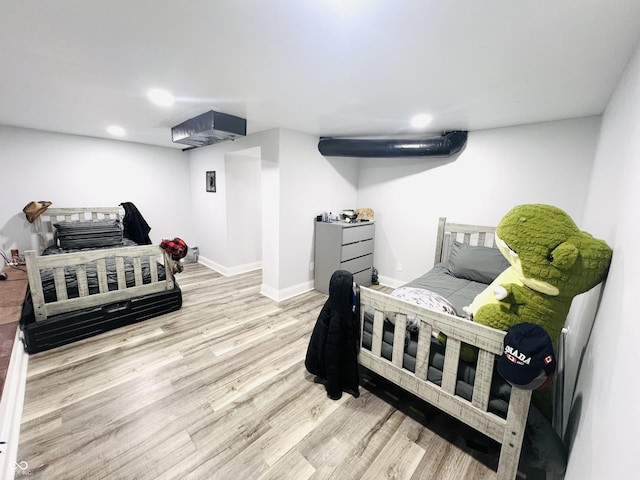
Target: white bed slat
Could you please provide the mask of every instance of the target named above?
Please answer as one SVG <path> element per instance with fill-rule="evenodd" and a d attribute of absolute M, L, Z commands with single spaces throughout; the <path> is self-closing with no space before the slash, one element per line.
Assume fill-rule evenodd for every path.
<path fill-rule="evenodd" d="M 478 235 L 478 245 L 483 246 L 485 246 L 486 237 L 485 232 L 480 232 Z"/>
<path fill-rule="evenodd" d="M 532 391 L 516 388 L 512 388 L 506 424 L 504 432 L 504 437 L 500 441 L 502 445 L 497 472 L 497 479 L 508 479 L 515 478 L 517 471 L 526 425 L 526 423 Z"/>
<path fill-rule="evenodd" d="M 488 409 L 495 356 L 484 350 L 479 350 L 478 355 L 472 400 L 473 405 L 484 411 Z"/>
<path fill-rule="evenodd" d="M 165 268 L 165 275 L 166 289 L 169 290 L 173 289 L 175 285 L 175 280 L 174 273 L 171 267 L 171 259 L 169 254 L 166 250 L 162 250 L 163 264 Z"/>
<path fill-rule="evenodd" d="M 108 292 L 108 281 L 106 265 L 106 259 L 97 259 L 96 264 L 97 274 L 99 286 L 99 292 L 104 293 Z"/>
<path fill-rule="evenodd" d="M 442 383 L 442 389 L 449 394 L 454 395 L 456 385 L 460 351 L 460 341 L 454 338 L 448 338 L 446 344 Z"/>
<path fill-rule="evenodd" d="M 118 290 L 126 290 L 126 278 L 125 273 L 124 260 L 123 256 L 119 256 L 115 258 L 118 287 Z"/>
<path fill-rule="evenodd" d="M 80 264 L 76 266 L 76 273 L 79 295 L 80 298 L 85 297 L 89 295 L 89 291 L 87 277 L 87 273 L 85 264 Z"/>
<path fill-rule="evenodd" d="M 151 282 L 154 283 L 159 281 L 158 274 L 157 263 L 156 258 L 150 256 L 148 260 L 149 260 L 150 274 L 151 278 Z"/>
<path fill-rule="evenodd" d="M 36 252 L 31 250 L 32 251 L 25 251 L 25 259 L 27 264 L 27 268 L 29 283 L 29 287 L 32 298 L 34 309 L 34 314 L 36 319 L 39 320 L 46 318 L 46 313 L 44 307 L 44 294 L 36 258 Z"/>
<path fill-rule="evenodd" d="M 415 376 L 421 379 L 426 379 L 428 370 L 432 331 L 431 327 L 428 323 L 421 322 L 423 328 L 420 328 L 418 332 L 418 343 L 416 357 L 416 361 Z"/>
<path fill-rule="evenodd" d="M 373 327 L 372 336 L 372 351 L 374 355 L 378 356 L 382 355 L 381 354 L 383 335 L 383 327 L 384 315 L 382 311 L 376 311 L 374 315 Z"/>
<path fill-rule="evenodd" d="M 68 296 L 65 277 L 64 268 L 59 266 L 53 269 L 55 290 L 56 294 L 56 298 L 59 300 L 67 300 Z"/>
<path fill-rule="evenodd" d="M 134 257 L 133 260 L 134 273 L 135 285 L 139 286 L 143 285 L 143 281 L 142 268 L 141 261 L 140 257 Z"/>
<path fill-rule="evenodd" d="M 440 216 L 438 223 L 437 235 L 436 240 L 435 253 L 434 264 L 440 263 L 443 259 L 445 248 L 444 242 L 445 240 L 445 234 L 446 218 Z"/>
<path fill-rule="evenodd" d="M 403 363 L 405 340 L 407 319 L 405 314 L 397 314 L 395 319 L 394 335 L 392 357 L 392 363 L 398 367 L 402 367 Z"/>
<path fill-rule="evenodd" d="M 455 234 L 451 235 L 447 235 L 447 252 L 449 252 L 449 254 L 452 250 L 452 248 L 456 238 Z"/>

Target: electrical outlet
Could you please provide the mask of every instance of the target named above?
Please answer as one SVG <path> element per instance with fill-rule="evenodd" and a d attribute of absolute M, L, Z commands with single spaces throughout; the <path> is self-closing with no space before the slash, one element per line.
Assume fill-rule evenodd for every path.
<path fill-rule="evenodd" d="M 315 265 L 314 267 L 314 262 L 310 262 L 309 266 L 309 270 L 312 271 L 314 271 Z"/>
<path fill-rule="evenodd" d="M 403 268 L 403 264 L 402 263 L 398 263 L 397 266 L 397 270 L 398 272 L 402 272 Z"/>

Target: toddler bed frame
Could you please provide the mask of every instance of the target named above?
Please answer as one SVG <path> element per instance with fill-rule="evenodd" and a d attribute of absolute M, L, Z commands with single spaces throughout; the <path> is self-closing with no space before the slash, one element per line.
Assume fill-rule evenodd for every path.
<path fill-rule="evenodd" d="M 29 280 L 29 287 L 36 322 L 22 326 L 25 336 L 25 346 L 30 354 L 99 333 L 104 331 L 180 308 L 182 301 L 181 292 L 175 281 L 171 268 L 165 268 L 165 278 L 160 278 L 158 260 L 167 266 L 171 263 L 168 254 L 157 245 L 138 245 L 82 251 L 52 255 L 38 255 L 35 250 L 25 251 L 26 266 Z M 100 207 L 96 208 L 50 208 L 34 221 L 40 251 L 54 243 L 54 223 L 120 219 L 120 207 Z M 55 286 L 56 300 L 46 302 L 40 275 L 43 269 L 52 269 Z M 78 287 L 78 298 L 68 298 L 65 276 L 65 267 L 75 268 Z M 91 262 L 97 270 L 98 292 L 89 292 L 86 271 Z M 107 260 L 115 262 L 118 289 L 109 289 L 106 266 Z M 135 286 L 126 286 L 124 257 L 130 258 L 133 265 Z M 150 280 L 143 282 L 142 263 L 148 263 Z M 72 313 L 94 309 L 92 314 Z M 51 337 L 58 337 L 54 342 Z"/>
<path fill-rule="evenodd" d="M 360 326 L 364 327 L 364 313 L 367 306 L 374 311 L 372 343 L 371 350 L 361 348 L 359 355 L 359 364 L 394 383 L 501 444 L 501 449 L 497 473 L 498 480 L 516 478 L 532 391 L 512 387 L 506 419 L 488 411 L 490 392 L 496 357 L 503 353 L 503 339 L 506 333 L 448 314 L 430 310 L 364 287 L 360 287 Z M 439 222 L 435 258 L 436 263 L 446 260 L 454 240 L 470 245 L 494 246 L 495 227 L 457 224 L 447 224 L 445 218 L 440 218 Z M 461 342 L 476 346 L 479 350 L 472 400 L 467 400 L 455 394 Z M 441 332 L 447 336 L 443 374 L 441 386 L 427 380 L 431 339 L 433 332 Z M 415 373 L 403 368 L 403 361 L 407 316 L 412 316 L 420 320 Z M 383 326 L 385 313 L 396 313 L 392 359 L 388 360 L 382 356 Z"/>

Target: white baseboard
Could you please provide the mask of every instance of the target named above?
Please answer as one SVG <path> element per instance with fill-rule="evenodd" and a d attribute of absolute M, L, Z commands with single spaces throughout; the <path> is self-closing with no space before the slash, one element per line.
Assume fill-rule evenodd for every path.
<path fill-rule="evenodd" d="M 265 296 L 277 302 L 283 301 L 314 289 L 314 283 L 312 280 L 296 285 L 278 290 L 270 287 L 264 284 L 261 285 L 260 293 Z M 216 271 L 224 276 L 231 276 L 252 271 L 258 270 L 262 268 L 262 262 L 258 262 L 230 267 L 225 267 L 200 255 L 198 259 L 198 262 Z"/>
<path fill-rule="evenodd" d="M 0 477 L 4 480 L 13 480 L 17 470 L 23 471 L 28 470 L 28 461 L 17 460 L 18 445 L 22 412 L 24 401 L 29 355 L 25 352 L 21 337 L 21 331 L 18 327 L 15 339 L 0 403 L 0 441 L 5 443 L 0 444 Z"/>
<path fill-rule="evenodd" d="M 263 284 L 261 286 L 260 293 L 265 296 L 277 302 L 280 302 L 315 289 L 313 280 L 296 285 L 278 290 L 274 289 Z"/>
<path fill-rule="evenodd" d="M 262 268 L 262 262 L 255 262 L 247 264 L 239 265 L 231 267 L 225 267 L 217 263 L 212 261 L 207 258 L 200 255 L 198 259 L 198 263 L 200 263 L 218 272 L 224 276 L 231 276 L 252 271 L 258 270 Z"/>
<path fill-rule="evenodd" d="M 390 277 L 383 276 L 379 276 L 379 283 L 382 285 L 389 287 L 394 288 L 394 289 L 404 285 L 409 282 L 404 281 L 400 281 L 392 278 Z"/>

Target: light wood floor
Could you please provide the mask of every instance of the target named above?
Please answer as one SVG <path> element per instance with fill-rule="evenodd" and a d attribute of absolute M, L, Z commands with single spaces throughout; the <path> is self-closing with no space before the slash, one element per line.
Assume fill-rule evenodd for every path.
<path fill-rule="evenodd" d="M 363 372 L 359 399 L 346 394 L 338 402 L 328 399 L 322 386 L 313 382 L 303 362 L 312 328 L 327 296 L 315 291 L 278 303 L 259 295 L 261 271 L 226 278 L 200 264 L 189 264 L 177 278 L 185 298 L 182 310 L 30 357 L 18 456 L 17 478 L 53 480 L 62 479 L 223 479 L 240 480 L 251 479 L 494 479 L 499 447 L 459 423 L 372 374 Z"/>

